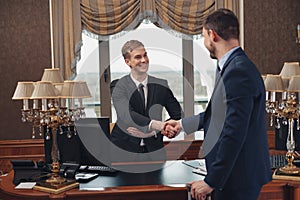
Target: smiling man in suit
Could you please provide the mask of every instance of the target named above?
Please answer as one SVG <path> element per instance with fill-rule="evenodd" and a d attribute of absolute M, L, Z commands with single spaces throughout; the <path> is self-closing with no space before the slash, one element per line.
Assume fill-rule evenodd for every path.
<path fill-rule="evenodd" d="M 163 136 L 160 132 L 164 126 L 164 122 L 162 122 L 162 112 L 164 107 L 166 109 L 171 119 L 181 119 L 182 111 L 179 103 L 170 89 L 166 80 L 161 79 L 148 75 L 149 59 L 144 44 L 137 40 L 130 40 L 123 45 L 122 52 L 125 62 L 130 68 L 130 73 L 116 81 L 112 81 L 111 88 L 112 100 L 116 110 L 117 116 L 117 120 L 111 134 L 111 141 L 118 147 L 126 151 L 136 153 L 141 153 L 143 154 L 159 150 L 163 151 L 156 154 L 149 160 L 165 159 L 164 151 Z M 126 160 L 126 154 L 122 155 L 122 151 L 114 150 L 114 157 L 120 156 L 117 160 Z"/>
<path fill-rule="evenodd" d="M 225 9 L 220 9 L 207 16 L 203 24 L 203 34 L 205 47 L 209 50 L 211 58 L 218 60 L 218 67 L 217 78 L 213 93 L 209 103 L 205 111 L 197 115 L 185 118 L 179 121 L 168 121 L 163 134 L 169 137 L 174 137 L 182 129 L 188 134 L 203 128 L 204 132 L 203 152 L 206 160 L 207 174 L 204 180 L 196 181 L 191 183 L 191 193 L 194 198 L 198 200 L 206 199 L 206 196 L 214 190 L 216 195 L 216 200 L 257 200 L 262 186 L 271 180 L 271 172 L 267 137 L 266 130 L 265 97 L 265 90 L 263 81 L 259 72 L 256 67 L 246 55 L 239 45 L 239 25 L 238 20 L 232 11 Z"/>

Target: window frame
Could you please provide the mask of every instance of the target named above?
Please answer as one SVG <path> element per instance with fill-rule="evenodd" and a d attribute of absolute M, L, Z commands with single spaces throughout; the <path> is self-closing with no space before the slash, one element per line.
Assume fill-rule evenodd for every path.
<path fill-rule="evenodd" d="M 194 105 L 195 101 L 194 86 L 194 40 L 192 39 L 181 39 L 181 44 L 182 52 L 181 50 L 182 64 L 182 92 L 182 104 L 185 116 L 189 116 L 194 115 L 195 110 L 194 106 L 189 105 Z M 112 108 L 111 96 L 110 91 L 110 82 L 112 81 L 111 68 L 110 70 L 112 59 L 111 61 L 110 48 L 110 41 L 109 40 L 105 41 L 98 41 L 99 63 L 99 83 L 100 103 L 97 103 L 97 107 L 99 106 L 100 111 L 96 112 L 102 116 L 107 116 L 110 118 L 110 122 L 113 122 L 112 116 L 112 112 L 115 112 Z M 194 133 L 188 135 L 184 134 L 178 137 L 171 139 L 165 138 L 164 141 L 179 140 L 194 140 L 200 136 L 196 137 Z"/>

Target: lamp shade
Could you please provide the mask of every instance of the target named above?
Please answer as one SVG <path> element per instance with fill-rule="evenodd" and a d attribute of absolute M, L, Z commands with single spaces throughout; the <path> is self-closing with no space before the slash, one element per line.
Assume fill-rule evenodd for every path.
<path fill-rule="evenodd" d="M 86 98 L 91 97 L 90 93 L 85 83 L 86 82 L 80 81 L 73 81 L 67 80 L 69 81 L 64 81 L 64 84 L 61 93 L 61 98 Z"/>
<path fill-rule="evenodd" d="M 17 86 L 15 90 L 14 94 L 12 98 L 13 100 L 17 100 L 30 99 L 31 96 L 34 90 L 34 82 L 18 82 Z"/>
<path fill-rule="evenodd" d="M 84 81 L 80 81 L 80 83 L 82 94 L 82 98 L 88 98 L 92 97 L 86 82 Z"/>
<path fill-rule="evenodd" d="M 40 81 L 36 82 L 34 90 L 32 94 L 31 99 L 54 99 L 59 97 L 56 94 L 54 85 L 51 82 L 47 81 Z"/>
<path fill-rule="evenodd" d="M 295 75 L 300 75 L 300 73 L 299 62 L 285 62 L 281 71 L 280 74 L 283 78 L 290 78 Z"/>
<path fill-rule="evenodd" d="M 55 83 L 53 84 L 55 88 L 56 95 L 59 96 L 61 95 L 61 93 L 64 83 Z"/>
<path fill-rule="evenodd" d="M 283 92 L 284 90 L 284 85 L 282 79 L 280 75 L 267 74 L 266 78 L 264 84 L 265 82 L 265 87 L 267 91 L 279 92 Z"/>
<path fill-rule="evenodd" d="M 283 89 L 286 90 L 287 90 L 289 86 L 290 78 L 282 77 L 281 76 L 283 83 Z"/>
<path fill-rule="evenodd" d="M 48 81 L 54 83 L 63 83 L 64 81 L 59 68 L 46 68 L 48 69 L 44 69 L 44 71 L 41 81 Z"/>
<path fill-rule="evenodd" d="M 292 76 L 289 84 L 288 91 L 291 92 L 300 92 L 300 75 L 296 75 L 298 76 Z"/>

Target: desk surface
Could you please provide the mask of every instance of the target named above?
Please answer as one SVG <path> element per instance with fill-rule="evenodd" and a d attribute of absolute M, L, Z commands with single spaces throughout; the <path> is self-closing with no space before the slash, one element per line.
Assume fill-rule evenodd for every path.
<path fill-rule="evenodd" d="M 199 175 L 192 172 L 193 168 L 186 165 L 182 163 L 184 161 L 168 161 L 164 163 L 139 164 L 135 164 L 117 165 L 120 170 L 115 176 L 100 176 L 86 184 L 80 184 L 80 188 L 97 188 L 101 187 L 105 188 L 125 186 L 134 186 L 157 185 L 185 187 L 185 184 L 190 182 L 196 180 L 204 179 L 204 176 Z"/>
<path fill-rule="evenodd" d="M 68 198 L 77 199 L 95 199 L 99 198 L 104 199 L 150 199 L 188 199 L 185 184 L 192 181 L 203 179 L 203 176 L 192 173 L 192 168 L 181 163 L 184 161 L 167 161 L 167 163 L 151 165 L 151 169 L 161 166 L 164 168 L 152 171 L 141 173 L 131 173 L 119 171 L 115 176 L 100 176 L 97 178 L 86 184 L 80 184 L 80 188 L 91 189 L 97 189 L 101 188 L 105 190 L 99 191 L 79 190 L 78 188 L 69 190 L 65 192 L 56 195 L 33 190 L 17 190 L 13 188 L 15 187 L 12 183 L 13 175 L 13 171 L 9 173 L 7 177 L 2 177 L 2 181 L 0 183 L 0 198 L 9 199 L 70 199 Z M 137 171 L 145 169 L 145 165 L 138 164 L 140 165 L 131 165 L 130 170 L 137 169 Z M 124 167 L 124 165 L 120 165 L 119 167 Z"/>
<path fill-rule="evenodd" d="M 171 161 L 164 164 L 164 169 L 142 174 L 143 173 L 133 174 L 122 172 L 113 177 L 100 176 L 99 178 L 92 181 L 90 187 L 102 187 L 106 189 L 99 191 L 80 190 L 77 188 L 58 194 L 51 194 L 34 190 L 16 190 L 12 182 L 14 174 L 12 170 L 7 176 L 0 177 L 0 199 L 11 200 L 50 200 L 61 200 L 65 199 L 80 200 L 84 199 L 89 200 L 99 199 L 104 200 L 138 200 L 136 199 L 151 200 L 155 199 L 158 200 L 172 200 L 176 199 L 187 200 L 188 198 L 185 183 L 203 178 L 204 177 L 193 173 L 191 168 L 181 163 L 183 161 Z M 276 199 L 300 199 L 300 182 L 280 180 L 273 180 L 273 181 L 265 185 L 262 189 L 259 200 Z"/>

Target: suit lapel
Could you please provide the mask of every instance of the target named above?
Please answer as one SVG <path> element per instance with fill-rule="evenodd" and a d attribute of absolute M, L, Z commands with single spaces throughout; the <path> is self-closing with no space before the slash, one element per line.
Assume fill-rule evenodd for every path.
<path fill-rule="evenodd" d="M 152 77 L 148 75 L 148 81 L 147 86 L 148 92 L 147 97 L 147 101 L 146 110 L 151 104 L 151 102 L 153 102 L 155 87 L 156 87 L 155 84 L 151 84 L 153 83 L 153 81 Z"/>
<path fill-rule="evenodd" d="M 218 87 L 220 80 L 221 82 L 222 76 L 224 73 L 227 67 L 228 67 L 230 62 L 231 62 L 233 58 L 239 54 L 243 53 L 242 49 L 240 48 L 239 48 L 235 50 L 229 57 L 226 61 L 220 73 L 220 75 L 216 81 L 215 85 L 212 95 L 211 99 L 212 98 L 213 98 L 216 88 L 217 87 Z"/>
<path fill-rule="evenodd" d="M 137 88 L 135 84 L 131 78 L 130 75 L 128 75 L 126 76 L 127 84 L 128 88 L 130 92 L 131 95 Z"/>
<path fill-rule="evenodd" d="M 130 75 L 127 75 L 126 79 L 127 81 L 128 91 L 129 97 L 127 98 L 132 99 L 131 102 L 137 106 L 138 106 L 139 109 L 137 110 L 143 111 L 142 113 L 146 112 L 145 111 L 145 109 L 142 102 L 142 99 L 135 84 L 131 78 Z"/>
<path fill-rule="evenodd" d="M 239 54 L 243 53 L 242 49 L 240 48 L 238 48 L 233 52 L 232 53 L 226 61 L 224 65 L 222 71 L 221 69 L 221 74 L 220 78 L 222 75 L 223 73 L 224 75 L 224 72 L 228 66 L 230 62 L 231 62 L 233 58 L 237 56 Z"/>
<path fill-rule="evenodd" d="M 229 57 L 225 63 L 220 73 L 220 75 L 216 81 L 214 89 L 209 102 L 207 106 L 207 109 L 205 110 L 209 110 L 211 106 L 211 102 L 214 97 L 217 86 L 218 87 L 220 80 L 221 82 L 222 76 L 224 73 L 226 69 L 229 65 L 229 64 L 232 60 L 233 58 L 239 54 L 243 53 L 242 49 L 240 48 L 239 48 L 235 50 Z"/>

